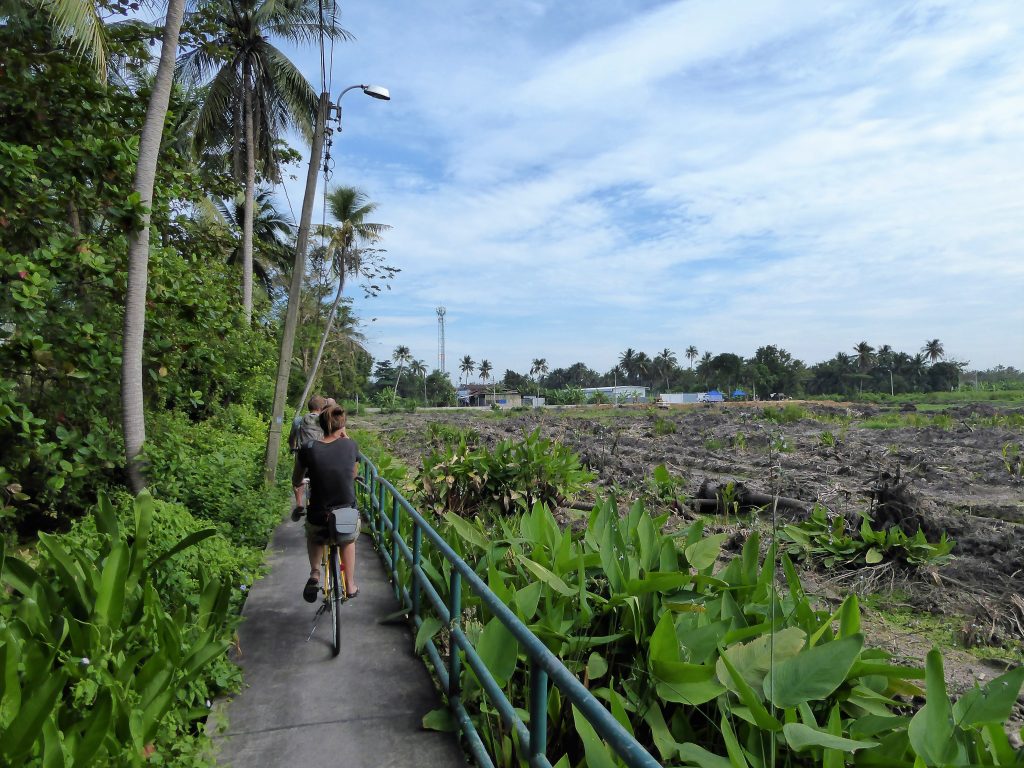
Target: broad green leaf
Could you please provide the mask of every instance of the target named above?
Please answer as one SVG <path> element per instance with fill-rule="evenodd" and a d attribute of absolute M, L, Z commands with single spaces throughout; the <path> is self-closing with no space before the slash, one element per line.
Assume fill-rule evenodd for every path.
<path fill-rule="evenodd" d="M 657 661 L 678 662 L 680 658 L 678 641 L 672 613 L 666 611 L 661 617 L 654 631 L 651 635 L 648 642 L 648 657 L 651 662 Z"/>
<path fill-rule="evenodd" d="M 953 707 L 953 714 L 957 724 L 964 728 L 989 723 L 1003 724 L 1008 718 L 1015 704 L 1024 679 L 1024 666 L 1020 666 L 1015 669 L 994 679 L 982 687 L 976 687 L 964 694 Z"/>
<path fill-rule="evenodd" d="M 731 663 L 727 655 L 721 655 L 720 660 L 730 674 L 730 688 L 736 691 L 742 703 L 749 709 L 755 724 L 764 731 L 777 731 L 781 728 L 782 724 L 768 712 L 760 698 Z"/>
<path fill-rule="evenodd" d="M 443 625 L 439 618 L 433 616 L 426 616 L 417 631 L 414 644 L 414 648 L 417 653 L 421 653 L 427 642 L 440 630 Z"/>
<path fill-rule="evenodd" d="M 614 689 L 608 689 L 608 696 L 611 713 L 619 723 L 631 736 L 635 736 L 634 730 L 622 699 Z"/>
<path fill-rule="evenodd" d="M 577 732 L 584 746 L 586 763 L 587 768 L 616 768 L 616 763 L 610 751 L 600 738 L 588 720 L 573 706 L 573 717 Z"/>
<path fill-rule="evenodd" d="M 485 626 L 476 645 L 477 653 L 497 682 L 499 686 L 503 686 L 514 673 L 518 655 L 518 642 L 505 626 L 498 618 L 494 616 Z"/>
<path fill-rule="evenodd" d="M 490 543 L 486 535 L 478 528 L 464 518 L 450 511 L 445 513 L 445 519 L 448 523 L 452 527 L 462 540 L 481 550 L 486 551 L 490 547 Z M 528 516 L 524 515 L 522 519 L 525 522 Z"/>
<path fill-rule="evenodd" d="M 536 615 L 539 602 L 543 588 L 543 583 L 538 581 L 531 583 L 515 592 L 513 600 L 516 609 L 518 613 L 519 618 L 525 622 L 531 621 Z"/>
<path fill-rule="evenodd" d="M 720 756 L 710 752 L 702 747 L 696 744 L 690 742 L 679 745 L 678 752 L 680 758 L 690 764 L 696 765 L 700 768 L 732 768 L 733 764 L 729 758 Z"/>
<path fill-rule="evenodd" d="M 22 693 L 18 675 L 18 671 L 21 655 L 19 648 L 19 642 L 9 628 L 5 627 L 0 635 L 0 674 L 2 678 L 3 685 L 0 689 L 0 731 L 5 730 L 17 715 L 21 707 Z"/>
<path fill-rule="evenodd" d="M 665 720 L 660 704 L 656 701 L 650 701 L 643 715 L 644 722 L 648 725 L 656 747 L 663 761 L 666 761 L 675 756 L 679 745 L 673 737 Z"/>
<path fill-rule="evenodd" d="M 822 747 L 852 753 L 859 749 L 865 749 L 877 746 L 879 742 L 854 740 L 836 736 L 825 731 L 807 726 L 801 723 L 788 723 L 782 727 L 785 738 L 790 747 L 799 752 L 811 747 Z"/>
<path fill-rule="evenodd" d="M 126 579 L 130 557 L 128 546 L 124 541 L 117 541 L 112 547 L 104 563 L 93 612 L 94 621 L 98 624 L 113 627 L 120 627 L 125 598 Z"/>
<path fill-rule="evenodd" d="M 6 733 L 0 751 L 10 765 L 19 765 L 37 740 L 41 737 L 42 728 L 53 709 L 58 696 L 62 691 L 67 678 L 63 671 L 54 671 L 32 692 L 32 696 L 23 700 L 21 707 Z"/>
<path fill-rule="evenodd" d="M 545 584 L 552 589 L 565 596 L 570 597 L 575 595 L 575 591 L 571 588 L 558 576 L 543 566 L 524 556 L 520 555 L 519 558 L 523 565 Z"/>
<path fill-rule="evenodd" d="M 843 602 L 839 609 L 840 629 L 840 637 L 849 637 L 860 633 L 860 614 L 858 598 L 855 594 L 850 594 Z"/>
<path fill-rule="evenodd" d="M 90 765 L 92 760 L 96 757 L 108 734 L 112 734 L 111 724 L 112 720 L 113 702 L 109 690 L 101 690 L 90 709 L 88 718 L 82 722 L 82 737 L 76 744 L 73 751 L 73 765 L 78 766 Z"/>
<path fill-rule="evenodd" d="M 587 663 L 586 668 L 588 678 L 592 681 L 597 680 L 604 676 L 608 670 L 608 665 L 606 660 L 600 654 L 593 652 L 590 656 Z"/>
<path fill-rule="evenodd" d="M 695 665 L 682 662 L 654 661 L 652 671 L 652 675 L 656 682 L 657 693 L 663 700 L 695 706 L 710 701 L 726 691 L 725 687 L 715 679 L 715 668 L 709 665 Z"/>
<path fill-rule="evenodd" d="M 64 768 L 66 764 L 61 735 L 55 722 L 55 713 L 51 713 L 50 717 L 46 719 L 42 728 L 43 742 L 42 757 L 42 768 Z"/>
<path fill-rule="evenodd" d="M 963 749 L 956 739 L 952 708 L 947 692 L 941 654 L 937 649 L 932 649 L 926 656 L 926 703 L 913 717 L 908 727 L 908 734 L 911 745 L 918 756 L 930 765 L 941 765 L 962 764 Z"/>
<path fill-rule="evenodd" d="M 432 710 L 422 717 L 422 727 L 427 730 L 431 730 L 445 732 L 455 732 L 457 729 L 457 722 L 451 710 L 445 706 Z"/>
<path fill-rule="evenodd" d="M 781 708 L 792 707 L 804 702 L 822 700 L 835 691 L 845 680 L 863 645 L 863 636 L 855 635 L 805 650 L 775 666 L 773 674 L 764 678 L 763 687 L 765 694 L 774 705 Z"/>
<path fill-rule="evenodd" d="M 870 547 L 865 554 L 865 562 L 870 565 L 882 562 L 884 558 L 883 553 L 876 547 Z"/>
<path fill-rule="evenodd" d="M 685 547 L 684 554 L 689 564 L 698 571 L 702 571 L 712 566 L 719 556 L 723 542 L 728 538 L 728 534 L 722 533 L 705 537 Z"/>
<path fill-rule="evenodd" d="M 749 768 L 749 764 L 744 755 L 735 733 L 727 716 L 723 714 L 720 723 L 721 732 L 726 745 L 727 753 L 733 768 Z"/>
<path fill-rule="evenodd" d="M 742 643 L 730 646 L 723 651 L 734 667 L 750 686 L 761 686 L 766 674 L 773 667 L 798 654 L 807 639 L 802 629 L 791 627 L 772 634 L 763 634 L 747 643 Z M 731 676 L 720 658 L 716 665 L 718 679 L 728 687 L 731 687 Z"/>
<path fill-rule="evenodd" d="M 155 572 L 163 562 L 184 550 L 206 539 L 218 534 L 217 528 L 206 528 L 192 533 L 185 537 L 155 559 L 148 567 L 149 572 Z"/>

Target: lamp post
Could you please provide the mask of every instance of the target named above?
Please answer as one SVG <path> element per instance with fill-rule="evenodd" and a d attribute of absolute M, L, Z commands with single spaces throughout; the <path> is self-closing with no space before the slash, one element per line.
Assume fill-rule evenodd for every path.
<path fill-rule="evenodd" d="M 269 486 L 275 482 L 291 362 L 298 317 L 301 289 L 305 269 L 305 253 L 307 248 L 313 205 L 324 146 L 325 124 L 331 112 L 336 110 L 339 127 L 341 114 L 340 99 L 348 91 L 358 88 L 375 99 L 390 100 L 389 90 L 381 86 L 369 85 L 355 85 L 344 89 L 339 95 L 337 104 L 331 104 L 329 94 L 322 91 L 315 120 L 305 189 L 296 241 L 296 250 L 280 352 L 271 420 L 265 457 L 265 480 Z"/>

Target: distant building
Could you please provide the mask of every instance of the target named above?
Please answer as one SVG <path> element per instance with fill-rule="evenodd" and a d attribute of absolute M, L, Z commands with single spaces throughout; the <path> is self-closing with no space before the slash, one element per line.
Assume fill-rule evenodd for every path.
<path fill-rule="evenodd" d="M 684 404 L 700 402 L 700 397 L 702 393 L 664 393 L 659 395 L 658 402 L 666 404 Z"/>
<path fill-rule="evenodd" d="M 458 405 L 475 407 L 488 406 L 495 404 L 503 408 L 522 407 L 522 395 L 516 390 L 496 390 L 492 387 L 478 384 L 470 384 L 461 386 L 456 392 Z"/>
<path fill-rule="evenodd" d="M 609 402 L 628 403 L 647 403 L 647 387 L 630 385 L 619 385 L 601 387 L 585 388 L 581 389 L 588 401 L 598 393 L 602 394 Z"/>

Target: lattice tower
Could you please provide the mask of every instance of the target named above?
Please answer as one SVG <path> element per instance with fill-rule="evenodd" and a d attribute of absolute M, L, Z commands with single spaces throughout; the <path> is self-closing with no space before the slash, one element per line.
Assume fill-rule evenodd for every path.
<path fill-rule="evenodd" d="M 436 310 L 438 321 L 438 368 L 442 373 L 446 374 L 445 348 L 445 322 L 446 308 L 440 305 Z"/>

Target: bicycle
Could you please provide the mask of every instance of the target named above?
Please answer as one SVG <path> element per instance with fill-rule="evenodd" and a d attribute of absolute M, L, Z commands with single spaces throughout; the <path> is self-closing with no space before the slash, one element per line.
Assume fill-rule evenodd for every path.
<path fill-rule="evenodd" d="M 332 533 L 328 542 L 325 546 L 321 564 L 322 584 L 321 589 L 323 597 L 314 617 L 312 628 L 307 638 L 307 642 L 312 639 L 321 616 L 330 610 L 332 621 L 332 657 L 336 657 L 340 652 L 341 630 L 341 605 L 348 600 L 344 568 L 341 556 L 341 547 L 343 543 L 333 524 L 333 515 L 330 529 Z"/>

